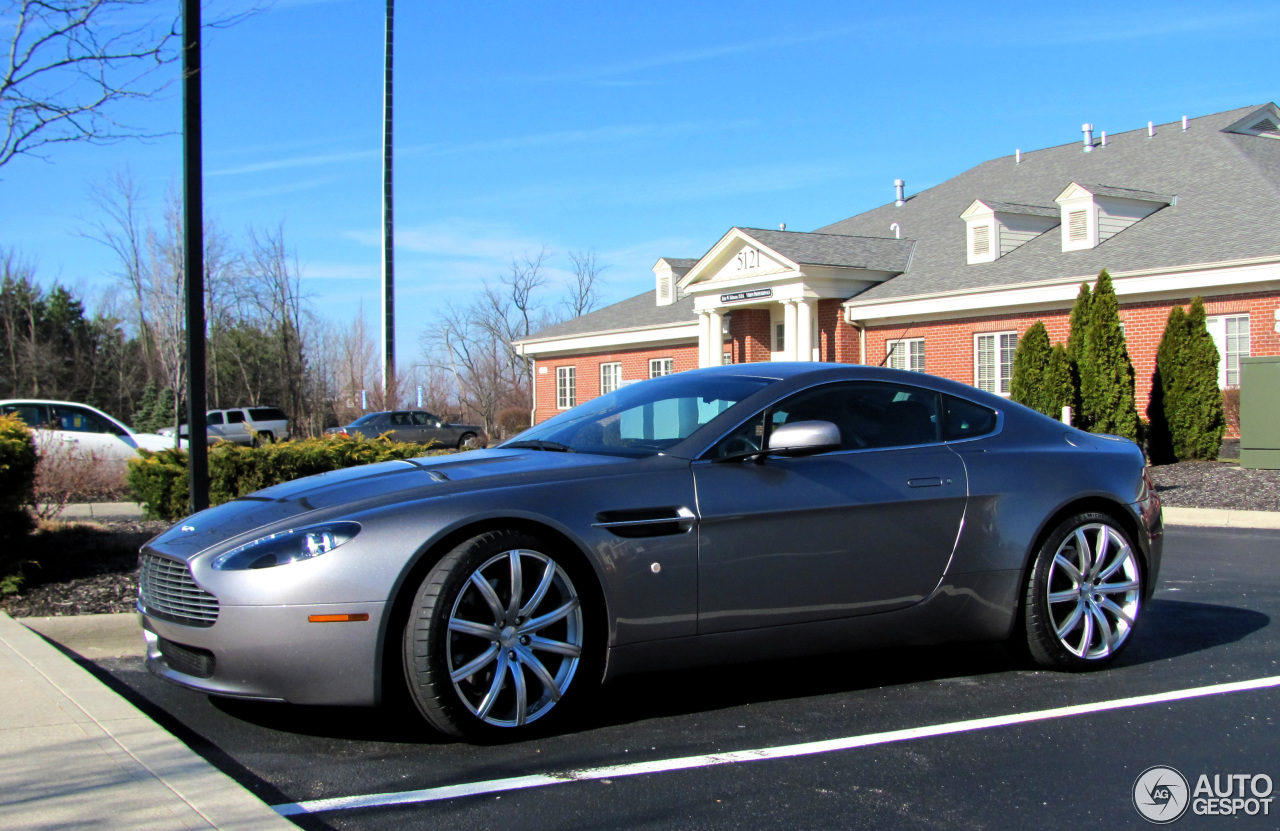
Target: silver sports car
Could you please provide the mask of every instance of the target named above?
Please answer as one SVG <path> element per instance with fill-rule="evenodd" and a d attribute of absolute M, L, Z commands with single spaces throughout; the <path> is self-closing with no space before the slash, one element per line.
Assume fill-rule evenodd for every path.
<path fill-rule="evenodd" d="M 279 485 L 191 516 L 142 548 L 140 600 L 152 672 L 208 694 L 309 704 L 375 705 L 393 685 L 406 684 L 425 720 L 453 736 L 504 734 L 573 710 L 573 700 L 605 678 L 662 668 L 903 644 L 1015 639 L 1043 666 L 1072 671 L 1104 666 L 1123 649 L 1157 581 L 1162 547 L 1161 509 L 1138 448 L 1124 439 L 1081 432 L 992 394 L 919 373 L 847 365 L 766 363 L 685 372 L 631 385 L 563 413 L 493 449 L 348 469 Z"/>

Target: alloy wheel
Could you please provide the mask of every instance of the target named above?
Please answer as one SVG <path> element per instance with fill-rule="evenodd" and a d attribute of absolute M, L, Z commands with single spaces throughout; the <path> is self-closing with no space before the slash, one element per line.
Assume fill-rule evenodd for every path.
<path fill-rule="evenodd" d="M 1141 600 L 1141 575 L 1136 555 L 1128 541 L 1107 523 L 1092 522 L 1079 526 L 1062 540 L 1055 553 L 1045 578 L 1049 623 L 1060 645 L 1077 658 L 1091 661 L 1108 658 L 1116 652 L 1129 636 L 1137 617 Z"/>

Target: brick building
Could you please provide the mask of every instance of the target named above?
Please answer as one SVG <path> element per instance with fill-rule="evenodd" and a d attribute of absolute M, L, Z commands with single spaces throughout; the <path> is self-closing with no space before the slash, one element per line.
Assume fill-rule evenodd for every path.
<path fill-rule="evenodd" d="M 1136 378 L 1139 411 L 1146 410 L 1158 342 L 1171 307 L 1201 295 L 1221 357 L 1220 385 L 1237 384 L 1240 356 L 1280 354 L 1280 108 L 1267 104 L 1111 135 L 1084 128 L 1082 142 L 992 159 L 924 192 L 907 196 L 899 179 L 896 201 L 809 233 L 733 227 L 699 259 L 658 259 L 654 290 L 537 333 L 515 345 L 535 362 L 535 421 L 629 382 L 698 366 L 778 360 L 882 364 L 932 373 L 1007 395 L 1017 340 L 1035 320 L 1044 320 L 1053 341 L 1066 341 L 1069 312 L 1082 281 L 1091 282 L 1104 267 L 1112 276 Z"/>

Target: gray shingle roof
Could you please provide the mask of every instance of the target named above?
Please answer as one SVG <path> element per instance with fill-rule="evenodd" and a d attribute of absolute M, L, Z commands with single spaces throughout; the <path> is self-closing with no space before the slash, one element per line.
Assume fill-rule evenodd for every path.
<path fill-rule="evenodd" d="M 1173 199 L 1173 195 L 1158 194 L 1148 191 L 1105 185 L 1079 183 L 1094 195 L 1162 202 L 1169 205 Z"/>
<path fill-rule="evenodd" d="M 744 232 L 772 250 L 801 265 L 818 265 L 861 268 L 883 271 L 900 272 L 906 268 L 910 260 L 913 241 L 873 236 L 855 236 L 832 234 L 795 232 L 748 228 L 739 228 Z"/>
<path fill-rule="evenodd" d="M 539 331 L 521 341 L 525 343 L 590 334 L 599 334 L 694 322 L 696 318 L 693 308 L 693 296 L 681 297 L 671 304 L 664 306 L 656 305 L 656 290 L 652 290 L 554 326 Z"/>
<path fill-rule="evenodd" d="M 1052 217 L 1060 217 L 1060 208 L 1037 205 L 1029 205 L 986 199 L 978 199 L 995 212 Z"/>
<path fill-rule="evenodd" d="M 890 236 L 889 224 L 899 223 L 903 235 L 918 241 L 909 271 L 866 290 L 856 300 L 885 300 L 952 290 L 975 289 L 1049 279 L 1091 276 L 1106 268 L 1114 271 L 1181 266 L 1280 254 L 1280 142 L 1273 138 L 1220 132 L 1260 107 L 1255 106 L 1192 119 L 1184 133 L 1179 122 L 1158 126 L 1153 139 L 1142 129 L 1108 136 L 1108 145 L 1083 154 L 1079 143 L 1023 153 L 1020 165 L 1010 155 L 985 162 L 915 196 L 899 207 L 891 203 L 817 230 L 824 233 Z M 957 218 L 981 193 L 1014 203 L 1049 204 L 1072 182 L 1112 182 L 1108 187 L 1178 196 L 1177 200 L 1090 250 L 1062 252 L 1059 231 L 1047 231 L 992 263 L 967 265 L 964 223 Z"/>

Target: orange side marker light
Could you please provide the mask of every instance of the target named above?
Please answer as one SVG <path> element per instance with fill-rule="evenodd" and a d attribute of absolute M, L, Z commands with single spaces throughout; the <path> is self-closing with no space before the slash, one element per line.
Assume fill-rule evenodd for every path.
<path fill-rule="evenodd" d="M 308 617 L 309 622 L 317 623 L 340 622 L 362 622 L 370 620 L 368 613 L 357 613 L 355 614 L 315 614 Z"/>

